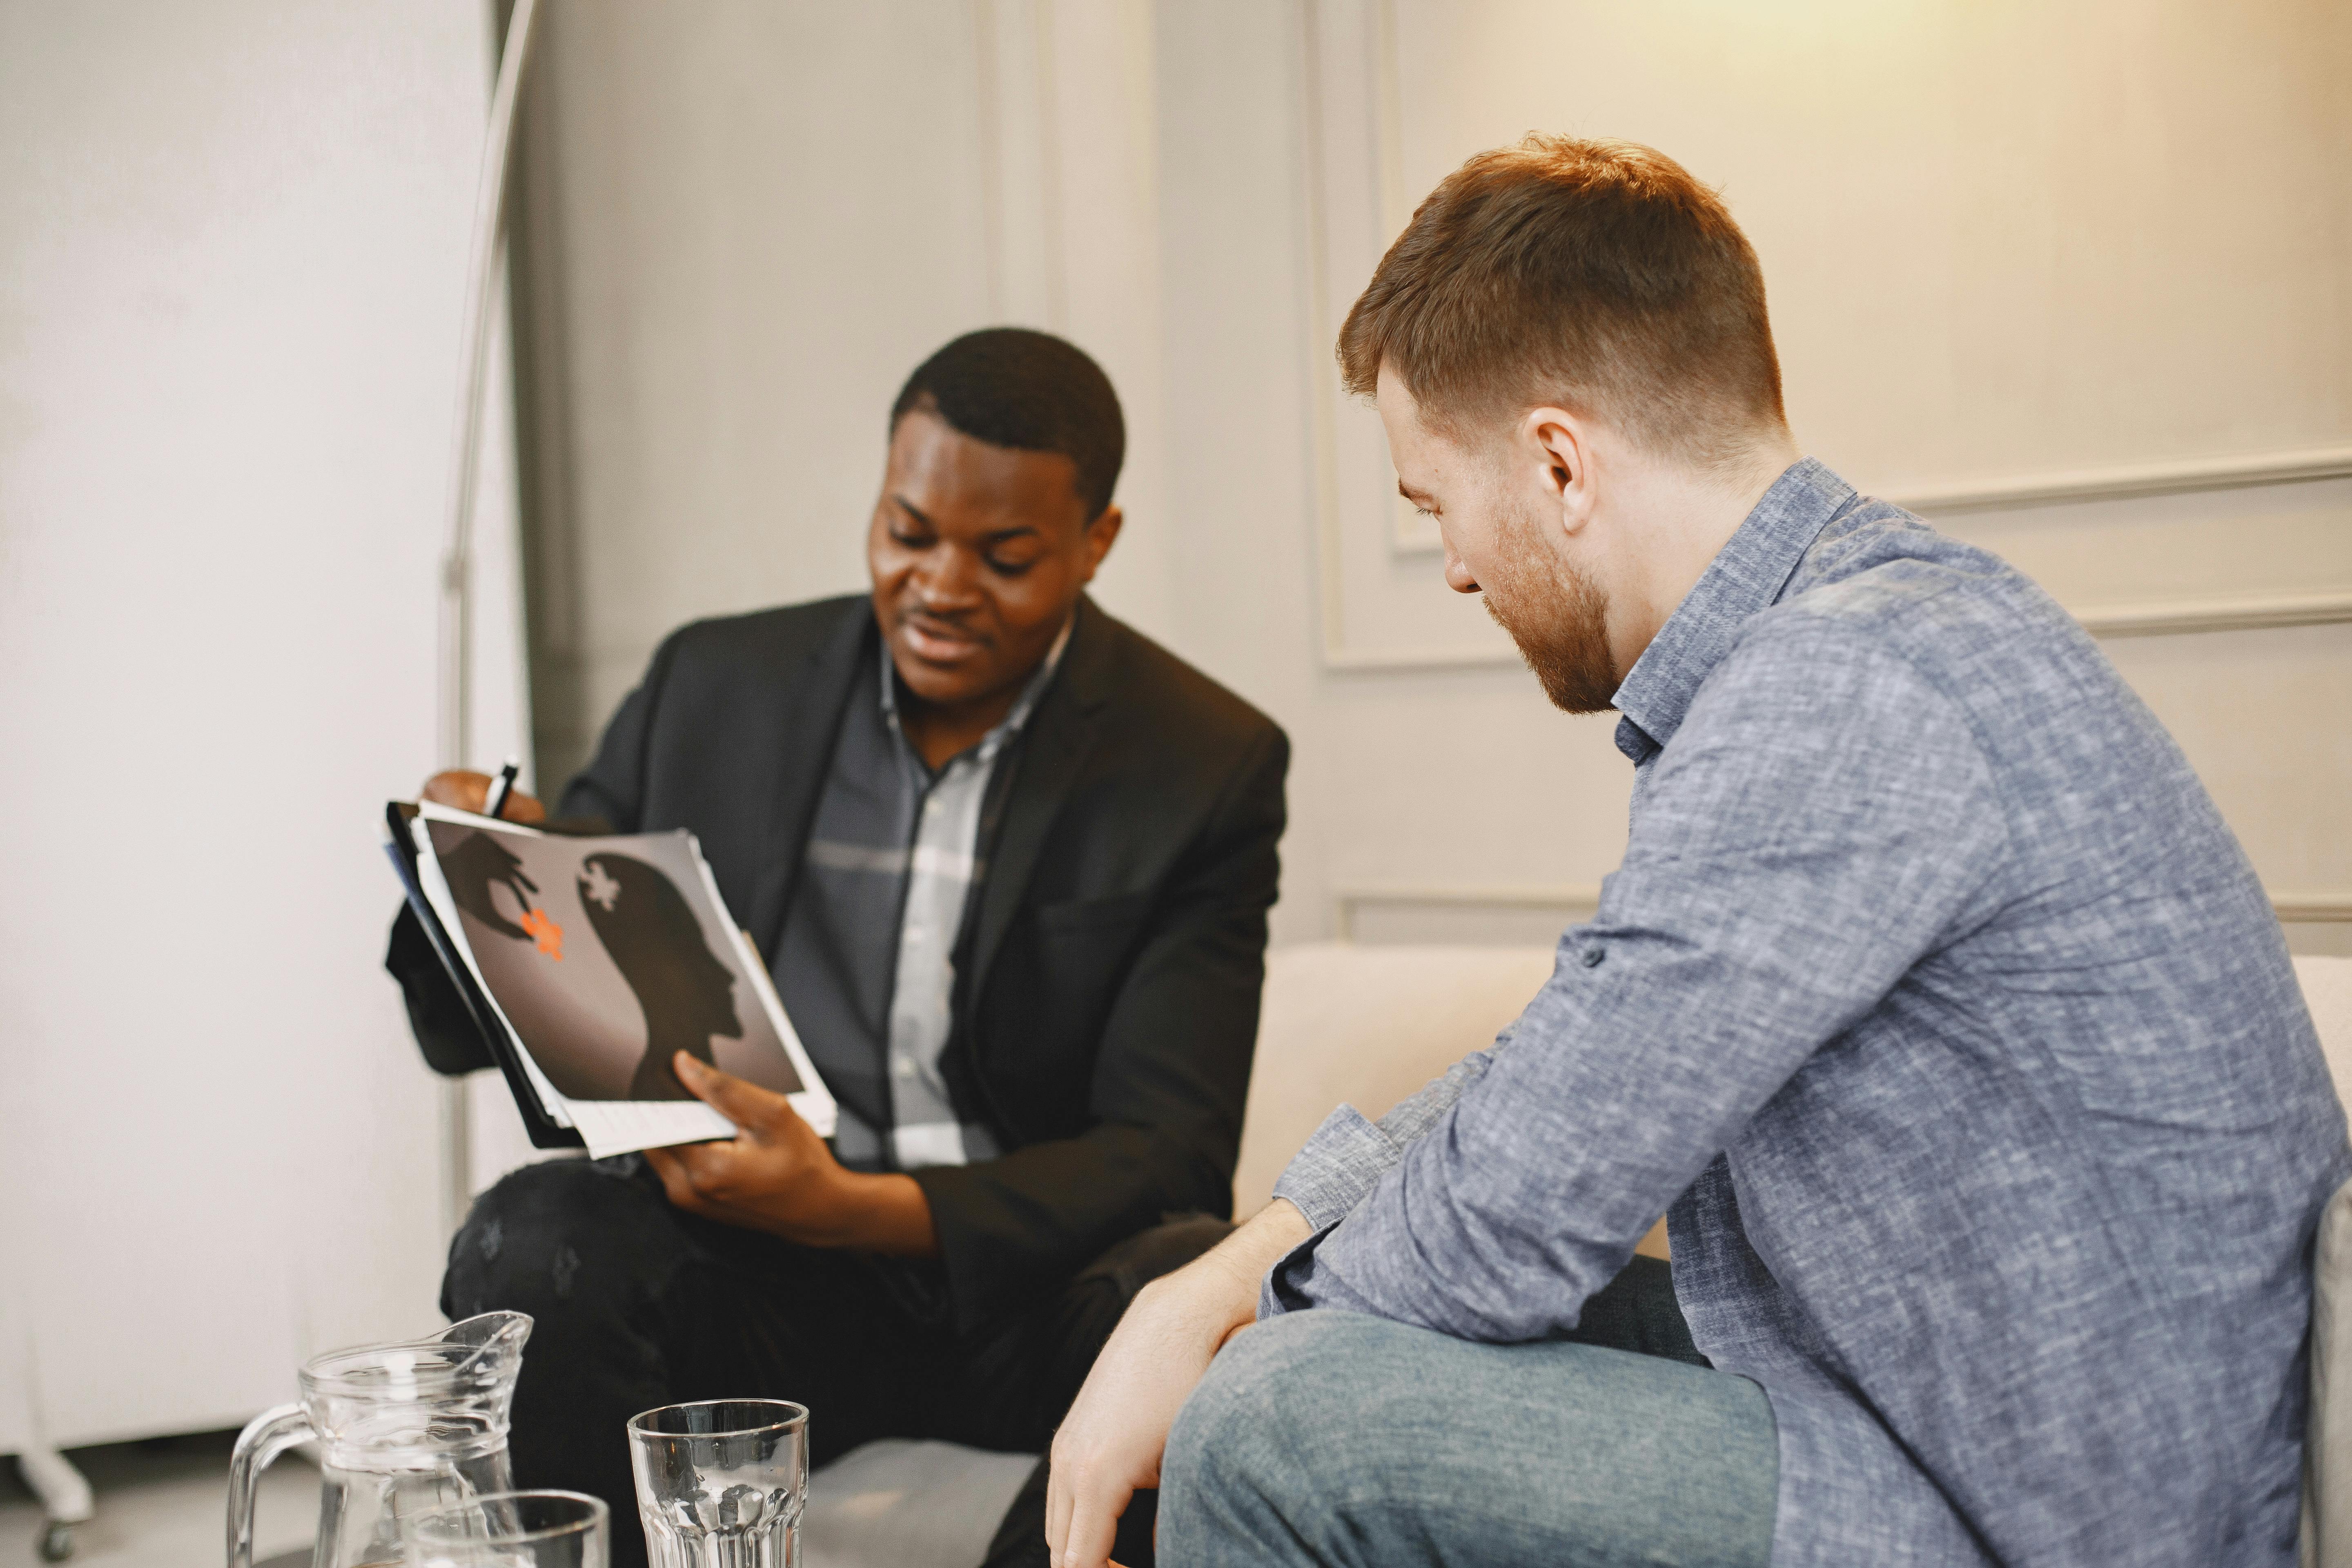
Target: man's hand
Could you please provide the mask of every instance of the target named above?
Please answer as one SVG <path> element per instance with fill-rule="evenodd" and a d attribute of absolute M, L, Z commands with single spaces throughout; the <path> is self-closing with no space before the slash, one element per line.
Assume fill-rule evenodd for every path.
<path fill-rule="evenodd" d="M 686 1088 L 737 1125 L 739 1132 L 733 1140 L 648 1150 L 646 1156 L 676 1206 L 717 1221 L 767 1232 L 803 1245 L 859 1249 L 906 1256 L 932 1256 L 938 1248 L 927 1200 L 916 1182 L 902 1174 L 872 1175 L 847 1171 L 783 1096 L 721 1071 L 680 1050 L 673 1058 L 674 1071 Z"/>
<path fill-rule="evenodd" d="M 1139 1291 L 1101 1352 L 1052 1445 L 1045 1531 L 1054 1568 L 1106 1568 L 1119 1518 L 1135 1490 L 1157 1487 L 1165 1443 L 1179 1411 L 1224 1342 L 1254 1321 L 1264 1272 L 1310 1234 L 1303 1215 L 1286 1200 L 1276 1200 L 1211 1252 Z"/>
<path fill-rule="evenodd" d="M 436 773 L 426 781 L 419 793 L 419 799 L 478 815 L 485 813 L 493 779 L 488 775 L 473 771 L 455 770 Z M 548 814 L 542 802 L 517 789 L 509 793 L 500 813 L 501 819 L 525 825 L 543 823 Z"/>
<path fill-rule="evenodd" d="M 530 911 L 538 890 L 536 883 L 521 870 L 521 861 L 488 833 L 473 832 L 440 860 L 453 899 L 458 907 L 502 935 L 517 941 L 530 942 L 531 934 L 500 911 L 491 895 L 493 888 L 503 887 L 510 893 L 520 912 Z"/>

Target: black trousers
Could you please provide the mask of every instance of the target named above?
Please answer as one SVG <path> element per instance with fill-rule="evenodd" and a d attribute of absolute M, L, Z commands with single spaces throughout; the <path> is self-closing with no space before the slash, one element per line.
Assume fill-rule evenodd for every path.
<path fill-rule="evenodd" d="M 696 1217 L 672 1206 L 642 1160 L 561 1161 L 523 1168 L 483 1194 L 453 1243 L 441 1305 L 453 1319 L 503 1308 L 535 1318 L 515 1399 L 510 1450 L 518 1486 L 572 1488 L 603 1497 L 613 1510 L 613 1568 L 641 1568 L 646 1559 L 623 1424 L 634 1414 L 667 1403 L 724 1397 L 784 1397 L 810 1407 L 811 1463 L 820 1466 L 877 1437 L 937 1438 L 999 1451 L 1042 1452 L 1118 1318 L 1142 1285 L 1189 1262 L 1229 1233 L 1227 1222 L 1202 1216 L 1174 1220 L 1121 1242 L 1067 1283 L 971 1337 L 953 1333 L 937 1269 L 926 1263 L 806 1247 Z M 1043 1462 L 1002 1525 L 987 1563 L 996 1568 L 1045 1562 Z M 1135 1530 L 1149 1542 L 1147 1510 L 1136 1510 Z"/>

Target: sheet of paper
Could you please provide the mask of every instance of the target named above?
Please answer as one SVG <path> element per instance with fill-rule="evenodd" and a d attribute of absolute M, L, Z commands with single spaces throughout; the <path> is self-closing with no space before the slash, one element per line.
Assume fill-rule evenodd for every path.
<path fill-rule="evenodd" d="M 492 827 L 500 831 L 537 837 L 545 837 L 543 830 L 536 826 L 502 818 L 495 818 L 446 806 L 432 802 L 417 802 L 416 806 L 417 817 L 428 821 L 439 821 L 477 827 Z"/>
<path fill-rule="evenodd" d="M 600 1080 L 596 1092 L 564 1092 L 555 1075 L 582 1076 L 580 1061 L 543 1063 L 531 1049 L 530 1029 L 561 1028 L 554 1039 L 574 1054 L 593 1049 L 598 1035 L 575 1032 L 617 1016 L 608 1002 L 600 1014 L 550 1023 L 546 988 L 536 977 L 552 974 L 554 963 L 567 963 L 560 994 L 576 998 L 591 975 L 570 976 L 570 966 L 609 958 L 614 943 L 598 924 L 621 898 L 624 910 L 640 910 L 650 892 L 625 895 L 609 873 L 625 877 L 655 869 L 639 858 L 666 860 L 673 867 L 670 904 L 695 883 L 709 914 L 694 915 L 691 896 L 671 914 L 700 922 L 713 959 L 735 971 L 740 1002 L 716 1009 L 724 1020 L 711 1019 L 721 1065 L 786 1093 L 788 1104 L 823 1137 L 834 1134 L 838 1110 L 794 1030 L 754 945 L 733 920 L 698 845 L 688 833 L 558 841 L 533 828 L 430 805 L 421 805 L 409 828 L 419 850 L 419 884 L 518 1054 L 531 1089 L 557 1122 L 578 1130 L 593 1156 L 733 1135 L 734 1127 L 699 1101 L 615 1097 Z M 538 937 L 538 957 L 522 951 L 532 944 L 519 938 L 516 952 L 493 952 L 508 984 L 516 984 L 517 953 L 530 974 L 518 998 L 503 997 L 477 945 L 483 934 L 469 928 L 435 846 L 448 850 L 451 828 L 467 828 L 509 846 L 491 878 L 501 893 L 527 907 L 521 915 L 505 914 Z M 727 977 L 688 963 L 649 968 L 649 984 L 667 984 L 680 972 L 701 975 L 697 996 Z M 743 1067 L 729 1060 L 730 1040 L 754 1046 L 763 1032 L 775 1073 L 761 1068 L 756 1051 Z M 522 840 L 579 847 L 580 866 L 523 847 Z M 537 1009 L 536 1024 L 513 1013 L 516 1005 Z M 626 1014 L 635 1020 L 639 1005 L 651 1008 L 641 990 Z M 602 897 L 597 910 L 576 901 Z M 498 934 L 514 939 L 511 927 L 500 925 Z M 651 1049 L 641 1040 L 632 1052 Z"/>
<path fill-rule="evenodd" d="M 734 1137 L 737 1129 L 721 1115 L 701 1101 L 619 1100 L 580 1100 L 569 1101 L 570 1111 L 592 1158 L 691 1142 Z"/>

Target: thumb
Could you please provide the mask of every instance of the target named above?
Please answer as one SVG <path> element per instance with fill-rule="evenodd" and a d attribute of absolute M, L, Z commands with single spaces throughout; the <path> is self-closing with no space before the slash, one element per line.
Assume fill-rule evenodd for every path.
<path fill-rule="evenodd" d="M 741 1129 L 757 1134 L 774 1128 L 780 1118 L 793 1115 L 785 1097 L 714 1068 L 683 1050 L 674 1053 L 673 1068 L 681 1082 L 692 1093 Z"/>

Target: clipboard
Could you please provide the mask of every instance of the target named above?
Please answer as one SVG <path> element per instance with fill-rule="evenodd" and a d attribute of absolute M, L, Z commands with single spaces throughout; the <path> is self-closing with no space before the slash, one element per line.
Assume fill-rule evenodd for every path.
<path fill-rule="evenodd" d="M 420 813 L 415 803 L 391 802 L 386 805 L 387 851 L 408 902 L 466 1009 L 490 1059 L 498 1065 L 513 1097 L 532 1147 L 541 1149 L 585 1149 L 587 1141 L 576 1128 L 552 1115 L 532 1081 L 531 1071 L 424 892 L 413 826 Z"/>

